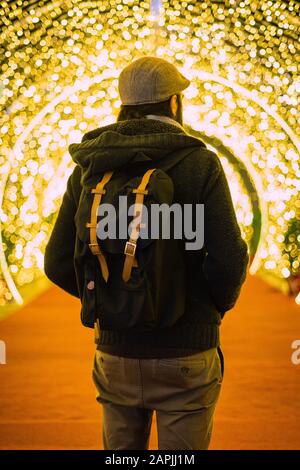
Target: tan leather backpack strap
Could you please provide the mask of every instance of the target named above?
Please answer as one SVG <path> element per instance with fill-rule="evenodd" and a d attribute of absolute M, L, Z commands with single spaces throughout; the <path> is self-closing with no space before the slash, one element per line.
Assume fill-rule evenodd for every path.
<path fill-rule="evenodd" d="M 94 324 L 94 340 L 96 344 L 97 344 L 100 338 L 100 336 L 101 332 L 99 319 L 97 318 L 96 322 Z"/>
<path fill-rule="evenodd" d="M 149 169 L 143 176 L 139 186 L 132 192 L 136 194 L 134 209 L 134 222 L 133 229 L 130 235 L 129 241 L 126 243 L 124 253 L 126 255 L 123 270 L 122 277 L 125 283 L 130 279 L 133 266 L 137 265 L 135 257 L 136 247 L 141 227 L 143 200 L 144 202 L 144 196 L 148 194 L 147 187 L 151 176 L 156 169 Z"/>
<path fill-rule="evenodd" d="M 86 225 L 90 230 L 90 240 L 89 247 L 94 256 L 95 254 L 99 261 L 102 274 L 106 283 L 108 279 L 109 272 L 105 256 L 101 250 L 97 240 L 97 235 L 96 231 L 97 225 L 97 211 L 99 206 L 101 202 L 102 196 L 106 191 L 104 188 L 111 178 L 114 172 L 110 171 L 110 172 L 105 173 L 101 181 L 97 185 L 95 189 L 94 187 L 91 191 L 94 195 L 91 211 L 91 217 L 90 221 Z"/>

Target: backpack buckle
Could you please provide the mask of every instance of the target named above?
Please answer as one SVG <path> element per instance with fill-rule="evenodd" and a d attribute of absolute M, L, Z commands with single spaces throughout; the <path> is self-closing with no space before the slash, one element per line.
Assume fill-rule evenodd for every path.
<path fill-rule="evenodd" d="M 136 248 L 136 242 L 129 241 L 127 242 L 126 243 L 124 253 L 125 255 L 132 256 L 132 258 L 135 254 Z"/>

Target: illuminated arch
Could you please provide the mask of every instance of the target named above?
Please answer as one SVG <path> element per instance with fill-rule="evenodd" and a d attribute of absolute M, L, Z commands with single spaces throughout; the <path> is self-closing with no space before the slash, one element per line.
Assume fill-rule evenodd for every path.
<path fill-rule="evenodd" d="M 295 110 L 299 104 L 297 96 L 297 70 L 293 68 L 294 48 L 298 38 L 294 35 L 298 6 L 291 0 L 288 10 L 283 1 L 282 8 L 287 24 L 293 26 L 281 34 L 290 47 L 280 53 L 279 45 L 266 38 L 272 29 L 264 15 L 260 17 L 260 6 L 249 15 L 250 0 L 244 0 L 244 7 L 206 1 L 207 7 L 203 9 L 203 3 L 192 0 L 183 2 L 173 1 L 151 2 L 133 0 L 89 1 L 69 0 L 63 3 L 41 0 L 35 8 L 23 1 L 22 9 L 14 2 L 9 2 L 0 34 L 0 46 L 3 50 L 0 75 L 4 83 L 0 92 L 0 167 L 1 171 L 0 210 L 0 270 L 2 274 L 0 300 L 2 305 L 13 301 L 22 302 L 20 287 L 29 284 L 42 275 L 42 254 L 73 164 L 66 151 L 70 138 L 77 141 L 85 131 L 114 121 L 118 107 L 117 76 L 126 63 L 144 53 L 157 55 L 173 61 L 193 82 L 185 93 L 184 119 L 191 131 L 202 137 L 210 145 L 221 142 L 216 148 L 226 171 L 230 171 L 230 184 L 239 188 L 244 206 L 239 212 L 241 225 L 251 218 L 251 191 L 258 193 L 261 216 L 261 235 L 250 272 L 275 277 L 282 288 L 287 289 L 286 279 L 297 272 L 300 260 L 298 253 L 293 257 L 287 255 L 284 237 L 290 220 L 299 217 L 299 141 L 297 137 Z M 263 49 L 265 41 L 272 49 L 272 62 L 268 61 L 266 50 L 257 62 L 257 70 L 251 71 L 251 62 Z M 252 188 L 243 187 L 238 161 L 242 163 Z M 272 100 L 269 92 L 254 86 L 255 77 L 265 88 L 272 87 Z M 253 22 L 266 28 L 253 34 Z M 268 9 L 275 12 L 275 1 L 269 0 Z M 291 252 L 295 253 L 295 241 L 290 240 Z M 35 214 L 29 211 L 31 203 L 37 207 Z M 245 237 L 251 240 L 249 225 Z M 232 126 L 226 125 L 227 113 Z M 44 178 L 45 172 L 49 172 L 50 179 Z M 248 39 L 257 33 L 258 39 Z M 258 52 L 255 44 L 262 44 Z M 281 75 L 276 71 L 285 69 Z"/>

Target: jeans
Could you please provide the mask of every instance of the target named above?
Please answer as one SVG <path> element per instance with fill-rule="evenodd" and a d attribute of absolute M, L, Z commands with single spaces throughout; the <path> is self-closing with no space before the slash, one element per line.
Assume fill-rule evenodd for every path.
<path fill-rule="evenodd" d="M 185 357 L 158 359 L 135 359 L 116 356 L 97 350 L 94 359 L 93 379 L 98 391 L 97 399 L 103 408 L 103 445 L 105 450 L 144 450 L 148 449 L 153 410 L 156 411 L 159 450 L 207 450 L 211 439 L 215 407 L 220 393 L 223 376 L 223 357 L 220 349 L 213 348 L 205 351 Z"/>

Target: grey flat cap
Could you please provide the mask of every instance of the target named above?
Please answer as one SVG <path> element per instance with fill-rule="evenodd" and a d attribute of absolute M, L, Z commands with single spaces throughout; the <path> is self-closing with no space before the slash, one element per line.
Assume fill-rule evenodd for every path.
<path fill-rule="evenodd" d="M 149 56 L 145 56 L 134 61 L 123 69 L 119 77 L 118 87 L 122 105 L 133 105 L 162 102 L 166 100 L 173 95 L 179 93 L 190 85 L 190 81 L 181 74 L 174 65 L 163 59 Z"/>

